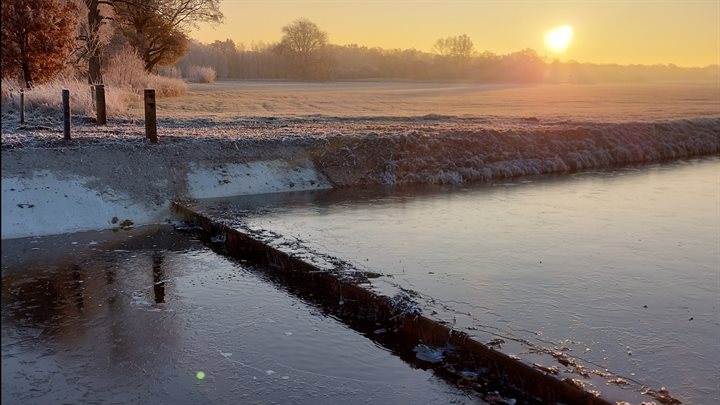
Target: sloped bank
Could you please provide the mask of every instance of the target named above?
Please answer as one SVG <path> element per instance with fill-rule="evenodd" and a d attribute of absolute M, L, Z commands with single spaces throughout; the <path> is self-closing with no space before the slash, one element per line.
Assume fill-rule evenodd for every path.
<path fill-rule="evenodd" d="M 174 143 L 166 145 L 121 144 L 100 146 L 71 145 L 57 148 L 22 148 L 2 151 L 2 238 L 6 239 L 158 223 L 171 219 L 170 199 L 179 200 L 326 188 L 331 184 L 316 170 L 302 148 L 284 146 L 281 150 L 268 143 L 259 148 L 229 149 L 227 142 L 203 142 L 201 147 L 194 143 Z"/>
<path fill-rule="evenodd" d="M 336 137 L 325 140 L 325 148 L 316 148 L 314 161 L 321 170 L 335 185 L 350 186 L 369 184 L 460 183 L 471 181 L 487 181 L 519 176 L 573 172 L 581 170 L 609 168 L 635 164 L 651 163 L 720 153 L 720 119 L 698 119 L 661 122 L 608 124 L 591 123 L 550 125 L 528 124 L 503 129 L 483 128 L 473 129 L 463 128 L 434 132 L 416 131 L 399 135 L 379 134 L 362 137 Z"/>
<path fill-rule="evenodd" d="M 608 124 L 578 123 L 541 124 L 532 119 L 503 126 L 498 129 L 469 120 L 450 119 L 425 122 L 404 122 L 356 121 L 349 128 L 346 123 L 330 120 L 322 124 L 323 132 L 312 132 L 319 127 L 314 121 L 303 134 L 303 124 L 295 127 L 291 136 L 284 132 L 282 122 L 245 136 L 240 123 L 235 132 L 223 128 L 223 136 L 197 135 L 166 137 L 157 145 L 150 145 L 137 136 L 108 140 L 86 133 L 84 137 L 68 142 L 53 138 L 41 147 L 30 147 L 2 142 L 2 239 L 13 238 L 163 222 L 170 218 L 170 202 L 237 195 L 307 190 L 334 187 L 352 187 L 373 184 L 456 183 L 493 180 L 524 175 L 549 174 L 654 162 L 720 153 L 720 119 L 702 119 L 661 122 Z M 212 127 L 204 132 L 212 134 Z"/>

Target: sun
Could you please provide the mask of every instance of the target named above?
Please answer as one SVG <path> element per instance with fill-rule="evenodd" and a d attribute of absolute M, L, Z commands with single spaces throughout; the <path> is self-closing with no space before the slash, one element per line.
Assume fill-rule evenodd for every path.
<path fill-rule="evenodd" d="M 553 52 L 562 53 L 566 51 L 573 39 L 573 28 L 569 25 L 563 25 L 548 31 L 545 35 L 545 44 L 548 50 Z"/>

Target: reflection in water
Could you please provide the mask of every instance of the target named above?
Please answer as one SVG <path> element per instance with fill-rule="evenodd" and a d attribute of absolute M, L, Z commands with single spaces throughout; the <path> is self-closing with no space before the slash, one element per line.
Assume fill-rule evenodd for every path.
<path fill-rule="evenodd" d="M 340 402 L 407 403 L 476 403 L 474 399 L 421 370 L 414 369 L 361 336 L 253 275 L 247 270 L 220 257 L 169 228 L 171 233 L 160 233 L 140 238 L 132 233 L 117 235 L 128 239 L 127 243 L 84 255 L 81 262 L 76 254 L 52 264 L 33 250 L 13 267 L 3 260 L 2 279 L 2 404 L 51 403 L 178 403 L 336 403 Z M 74 234 L 57 240 L 69 246 Z M 196 372 L 203 371 L 208 377 L 199 382 Z"/>
<path fill-rule="evenodd" d="M 154 264 L 152 265 L 153 271 L 153 284 L 154 298 L 156 303 L 165 303 L 165 282 L 162 267 L 164 256 L 159 254 L 155 254 L 152 259 Z"/>
<path fill-rule="evenodd" d="M 84 308 L 84 304 L 83 291 L 84 288 L 83 281 L 81 278 L 81 273 L 80 267 L 76 264 L 72 264 L 72 274 L 73 278 L 72 287 L 75 292 L 74 294 L 75 298 L 75 304 L 80 312 Z"/>

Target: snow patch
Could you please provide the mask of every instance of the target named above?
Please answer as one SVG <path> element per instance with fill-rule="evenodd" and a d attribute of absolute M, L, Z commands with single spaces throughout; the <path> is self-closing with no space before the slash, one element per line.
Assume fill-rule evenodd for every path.
<path fill-rule="evenodd" d="M 311 162 L 305 161 L 293 166 L 287 162 L 276 160 L 271 161 L 258 161 L 245 164 L 221 164 L 210 167 L 197 165 L 193 165 L 191 170 L 188 174 L 188 183 L 190 198 L 215 198 L 241 195 L 310 190 L 331 188 L 330 184 L 315 169 Z"/>
<path fill-rule="evenodd" d="M 160 222 L 164 215 L 169 215 L 169 203 L 151 207 L 132 200 L 127 194 L 108 189 L 99 192 L 88 185 L 98 180 L 93 177 L 59 177 L 50 171 L 38 171 L 27 177 L 2 177 L 2 239 L 8 239 L 40 235 L 67 233 L 81 231 L 107 229 L 129 219 L 135 226 Z"/>

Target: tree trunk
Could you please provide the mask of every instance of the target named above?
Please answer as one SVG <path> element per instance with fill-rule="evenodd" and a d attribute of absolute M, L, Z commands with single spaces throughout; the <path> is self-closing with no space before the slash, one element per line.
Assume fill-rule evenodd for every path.
<path fill-rule="evenodd" d="M 101 68 L 101 56 L 99 40 L 99 34 L 101 22 L 101 17 L 99 11 L 99 0 L 85 0 L 88 7 L 88 26 L 89 32 L 87 45 L 90 51 L 88 71 L 88 79 L 90 84 L 103 84 Z"/>
<path fill-rule="evenodd" d="M 32 77 L 30 69 L 30 64 L 28 58 L 28 39 L 29 33 L 25 32 L 21 41 L 20 42 L 20 52 L 21 66 L 26 87 L 30 90 L 32 87 Z"/>
<path fill-rule="evenodd" d="M 32 79 L 29 64 L 25 59 L 22 64 L 23 77 L 26 85 L 27 89 L 31 89 L 32 87 Z"/>

